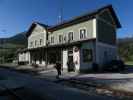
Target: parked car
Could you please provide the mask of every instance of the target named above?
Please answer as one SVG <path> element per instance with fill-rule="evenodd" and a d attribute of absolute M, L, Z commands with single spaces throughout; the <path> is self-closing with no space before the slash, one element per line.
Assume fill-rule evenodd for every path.
<path fill-rule="evenodd" d="M 123 61 L 121 60 L 113 60 L 105 64 L 104 65 L 103 69 L 107 71 L 123 71 L 125 69 L 125 65 Z"/>

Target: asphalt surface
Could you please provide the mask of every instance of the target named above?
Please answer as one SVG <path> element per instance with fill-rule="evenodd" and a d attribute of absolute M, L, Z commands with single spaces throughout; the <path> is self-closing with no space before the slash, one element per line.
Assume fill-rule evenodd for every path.
<path fill-rule="evenodd" d="M 109 96 L 104 96 L 99 95 L 95 96 L 79 89 L 67 87 L 68 86 L 64 86 L 54 83 L 53 83 L 47 80 L 43 80 L 35 78 L 29 75 L 20 73 L 6 69 L 1 68 L 0 71 L 0 78 L 1 78 L 0 82 L 0 86 L 2 87 L 4 86 L 11 90 L 18 96 L 23 100 L 75 100 L 99 100 L 115 100 L 117 99 Z M 9 81 L 6 81 L 7 80 Z M 17 88 L 19 89 L 16 89 Z"/>

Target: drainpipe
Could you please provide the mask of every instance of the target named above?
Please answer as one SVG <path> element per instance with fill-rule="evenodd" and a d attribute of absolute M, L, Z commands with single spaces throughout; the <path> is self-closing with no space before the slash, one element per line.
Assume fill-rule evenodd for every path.
<path fill-rule="evenodd" d="M 45 54 L 46 58 L 46 62 L 45 67 L 47 69 L 48 62 L 47 57 L 47 46 L 46 49 Z"/>
<path fill-rule="evenodd" d="M 46 53 L 48 53 L 47 49 L 49 48 L 47 48 L 49 43 L 48 42 L 48 32 L 46 30 L 46 49 L 45 53 L 46 59 L 45 67 L 47 70 L 48 62 L 48 54 Z"/>

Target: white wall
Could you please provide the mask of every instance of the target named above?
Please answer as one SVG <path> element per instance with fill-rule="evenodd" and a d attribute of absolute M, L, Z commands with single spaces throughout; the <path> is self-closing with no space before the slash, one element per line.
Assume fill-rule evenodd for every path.
<path fill-rule="evenodd" d="M 46 61 L 42 61 L 42 65 L 46 65 Z"/>
<path fill-rule="evenodd" d="M 82 70 L 91 69 L 92 67 L 92 63 L 95 62 L 96 57 L 94 56 L 96 56 L 95 51 L 95 41 L 89 41 L 91 42 L 87 41 L 89 42 L 82 43 L 81 49 L 80 47 L 78 52 L 74 52 L 74 48 L 73 51 L 73 60 L 74 62 L 77 61 L 77 64 L 75 66 L 77 71 L 80 70 L 78 71 Z M 91 62 L 83 62 L 83 49 L 91 49 L 93 53 L 92 54 L 93 58 Z M 67 63 L 68 59 L 68 50 L 66 49 L 67 50 L 63 50 L 63 69 L 68 69 Z"/>
<path fill-rule="evenodd" d="M 68 51 L 67 50 L 63 50 L 63 54 L 62 52 L 63 56 L 63 69 L 67 69 L 69 67 L 67 67 L 68 55 Z"/>
<path fill-rule="evenodd" d="M 77 62 L 77 64 L 75 64 L 76 71 L 77 70 L 81 69 L 80 68 L 80 50 L 76 52 L 75 52 L 73 48 L 73 62 Z M 68 69 L 67 63 L 68 61 L 68 49 L 64 50 L 63 51 L 63 69 Z"/>
<path fill-rule="evenodd" d="M 63 44 L 64 43 L 68 42 L 68 33 L 70 32 L 74 32 L 73 35 L 73 41 L 70 42 L 73 42 L 81 40 L 80 37 L 80 29 L 86 29 L 87 32 L 85 40 L 86 39 L 96 38 L 96 19 L 95 18 L 81 23 L 80 23 L 70 26 L 57 30 L 50 34 L 49 35 L 49 41 L 51 41 L 51 37 L 54 37 L 54 43 L 49 44 L 51 45 L 60 44 L 59 41 L 59 35 L 63 35 L 63 38 L 66 37 L 66 41 L 63 40 Z M 82 40 L 84 40 L 83 38 Z"/>
<path fill-rule="evenodd" d="M 28 38 L 28 48 L 36 48 L 39 47 L 46 46 L 46 35 L 47 33 L 45 28 L 37 24 L 37 25 L 33 30 L 31 34 Z M 42 39 L 42 43 L 40 46 L 40 39 Z M 37 45 L 35 45 L 35 41 L 37 41 Z M 31 41 L 33 43 L 32 47 L 31 46 Z"/>
<path fill-rule="evenodd" d="M 24 53 L 19 53 L 19 62 L 30 62 L 30 53 L 28 52 L 22 52 Z"/>
<path fill-rule="evenodd" d="M 75 64 L 76 71 L 77 70 L 81 69 L 80 68 L 80 50 L 76 52 L 75 53 L 73 49 L 73 62 L 77 62 L 77 64 Z"/>

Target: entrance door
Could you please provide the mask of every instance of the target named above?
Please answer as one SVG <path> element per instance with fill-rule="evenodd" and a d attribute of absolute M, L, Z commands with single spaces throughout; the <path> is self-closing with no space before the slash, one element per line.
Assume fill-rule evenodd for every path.
<path fill-rule="evenodd" d="M 68 71 L 70 72 L 71 71 L 75 71 L 75 67 L 73 61 L 73 50 L 68 50 L 68 63 L 67 61 L 68 67 Z"/>

